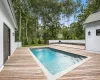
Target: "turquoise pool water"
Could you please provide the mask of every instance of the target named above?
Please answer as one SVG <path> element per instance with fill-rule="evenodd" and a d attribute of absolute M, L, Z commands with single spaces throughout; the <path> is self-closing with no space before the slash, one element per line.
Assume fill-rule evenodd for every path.
<path fill-rule="evenodd" d="M 33 51 L 32 52 L 36 57 L 44 66 L 46 68 L 47 68 L 48 71 L 53 75 L 54 75 L 72 66 L 86 58 L 86 57 L 74 54 L 62 51 L 50 48 L 39 48 L 35 49 L 37 48 L 33 49 L 35 48 L 29 50 Z"/>

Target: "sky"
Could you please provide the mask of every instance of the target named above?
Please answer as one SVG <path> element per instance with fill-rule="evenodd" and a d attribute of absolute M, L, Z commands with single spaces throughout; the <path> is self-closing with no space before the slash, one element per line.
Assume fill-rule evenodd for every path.
<path fill-rule="evenodd" d="M 69 18 L 61 19 L 60 22 L 62 25 L 68 26 L 73 22 L 75 21 L 74 16 L 70 16 Z"/>

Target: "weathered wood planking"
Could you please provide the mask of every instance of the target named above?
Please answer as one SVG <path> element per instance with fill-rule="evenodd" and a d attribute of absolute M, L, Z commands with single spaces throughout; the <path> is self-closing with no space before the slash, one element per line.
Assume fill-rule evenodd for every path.
<path fill-rule="evenodd" d="M 32 57 L 28 50 L 28 48 L 20 48 L 19 50 L 18 48 L 6 63 L 4 68 L 2 72 L 0 74 L 0 80 L 47 80 L 46 76 L 44 74 L 41 69 L 37 64 L 33 58 Z M 62 47 L 58 46 L 50 45 L 50 47 L 65 51 L 77 54 L 81 54 L 81 55 L 93 57 L 91 59 L 84 63 L 68 73 L 62 76 L 61 78 L 60 78 L 56 80 L 100 80 L 100 54 L 90 53 L 92 52 L 87 52 L 83 50 L 75 49 L 74 48 Z"/>
<path fill-rule="evenodd" d="M 84 51 L 85 50 L 81 50 L 72 48 L 64 47 L 56 46 L 56 48 L 53 44 L 53 46 L 51 45 L 52 48 L 54 48 L 65 51 L 73 53 L 82 55 L 87 56 L 93 57 L 92 58 L 84 63 L 73 70 L 66 74 L 61 77 L 62 78 L 56 79 L 59 80 L 100 80 L 100 54 L 93 53 Z"/>
<path fill-rule="evenodd" d="M 46 76 L 44 74 L 33 58 L 30 53 L 29 54 L 28 48 L 20 48 L 22 49 L 17 49 L 14 53 L 6 63 L 4 68 L 0 74 L 0 80 L 47 80 Z"/>

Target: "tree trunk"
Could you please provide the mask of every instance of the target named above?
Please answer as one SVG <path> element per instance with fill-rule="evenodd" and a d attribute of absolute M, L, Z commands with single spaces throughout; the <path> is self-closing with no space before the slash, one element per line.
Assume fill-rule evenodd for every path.
<path fill-rule="evenodd" d="M 22 28 L 21 24 L 22 20 L 21 22 L 22 17 L 21 12 L 21 2 L 20 5 L 20 18 L 19 29 L 19 42 L 21 39 L 21 26 Z"/>
<path fill-rule="evenodd" d="M 38 33 L 38 18 L 36 18 L 36 36 Z"/>
<path fill-rule="evenodd" d="M 28 19 L 26 17 L 26 34 L 27 44 L 28 42 L 28 36 L 27 29 Z"/>

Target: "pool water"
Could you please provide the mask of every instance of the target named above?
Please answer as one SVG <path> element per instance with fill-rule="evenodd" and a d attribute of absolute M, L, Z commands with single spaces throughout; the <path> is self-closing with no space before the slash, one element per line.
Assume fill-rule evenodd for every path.
<path fill-rule="evenodd" d="M 48 71 L 53 75 L 54 75 L 64 70 L 69 68 L 74 65 L 78 63 L 87 57 L 83 56 L 82 56 L 70 53 L 58 50 L 50 48 L 36 48 L 34 49 L 30 49 L 32 52 L 36 57 L 44 66 L 46 68 L 47 68 Z"/>

